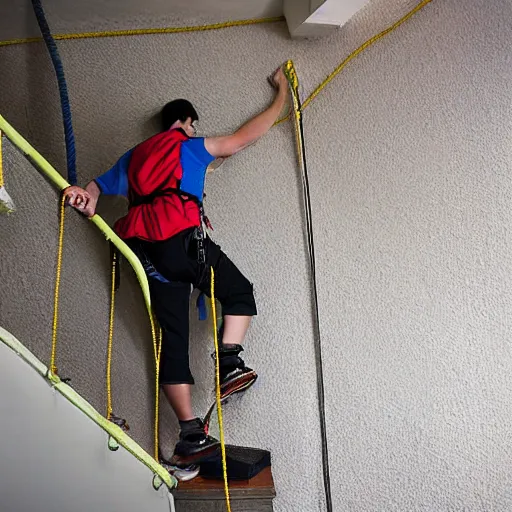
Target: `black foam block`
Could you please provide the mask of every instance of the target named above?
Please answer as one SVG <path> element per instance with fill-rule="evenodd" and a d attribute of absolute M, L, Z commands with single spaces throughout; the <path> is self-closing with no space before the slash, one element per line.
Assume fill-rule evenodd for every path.
<path fill-rule="evenodd" d="M 269 451 L 253 448 L 230 445 L 226 445 L 226 461 L 228 480 L 247 480 L 254 477 L 265 468 L 271 465 L 271 456 Z M 223 479 L 223 475 L 221 454 L 219 452 L 218 456 L 200 464 L 200 476 L 207 478 Z"/>

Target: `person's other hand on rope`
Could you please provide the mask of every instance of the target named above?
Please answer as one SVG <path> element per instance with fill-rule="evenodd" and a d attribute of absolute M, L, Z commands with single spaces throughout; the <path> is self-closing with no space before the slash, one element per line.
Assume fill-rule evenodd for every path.
<path fill-rule="evenodd" d="M 92 217 L 95 213 L 96 206 L 96 202 L 87 191 L 80 187 L 76 186 L 70 186 L 64 190 L 64 194 L 66 198 L 68 204 L 76 209 L 81 213 L 88 217 Z"/>

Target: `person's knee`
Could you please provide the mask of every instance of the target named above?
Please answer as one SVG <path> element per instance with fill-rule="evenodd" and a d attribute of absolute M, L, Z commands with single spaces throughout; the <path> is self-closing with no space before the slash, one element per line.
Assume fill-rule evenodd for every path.
<path fill-rule="evenodd" d="M 160 372 L 159 379 L 160 385 L 173 384 L 194 384 L 194 379 L 190 370 L 188 357 L 186 358 L 181 358 L 177 357 L 171 353 L 162 358 L 160 366 Z"/>
<path fill-rule="evenodd" d="M 222 302 L 222 310 L 224 315 L 249 316 L 253 316 L 257 315 L 257 310 L 253 286 L 248 280 L 232 288 L 231 293 Z"/>

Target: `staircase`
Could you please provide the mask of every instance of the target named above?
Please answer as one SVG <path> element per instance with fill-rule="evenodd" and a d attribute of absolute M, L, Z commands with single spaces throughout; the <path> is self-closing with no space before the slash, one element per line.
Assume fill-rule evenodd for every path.
<path fill-rule="evenodd" d="M 109 434 L 92 419 L 96 411 L 82 399 L 81 410 L 71 400 L 81 400 L 68 385 L 54 384 L 46 378 L 47 368 L 8 332 L 0 327 L 0 491 L 2 512 L 15 512 L 31 510 L 59 512 L 121 511 L 126 512 L 169 512 L 174 510 L 172 497 L 166 484 L 161 484 L 158 490 L 154 488 L 154 475 L 158 472 L 172 487 L 175 483 L 152 458 L 131 440 L 121 441 L 117 451 L 108 450 Z M 147 465 L 139 459 L 146 457 Z"/>

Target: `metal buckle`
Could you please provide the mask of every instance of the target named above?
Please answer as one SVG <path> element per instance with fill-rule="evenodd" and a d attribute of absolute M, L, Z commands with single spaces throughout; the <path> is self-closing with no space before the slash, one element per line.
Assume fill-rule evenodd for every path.
<path fill-rule="evenodd" d="M 197 253 L 198 263 L 201 265 L 205 264 L 206 260 L 204 240 L 204 233 L 203 231 L 202 226 L 197 228 L 196 229 L 194 236 L 196 240 L 197 244 Z"/>

